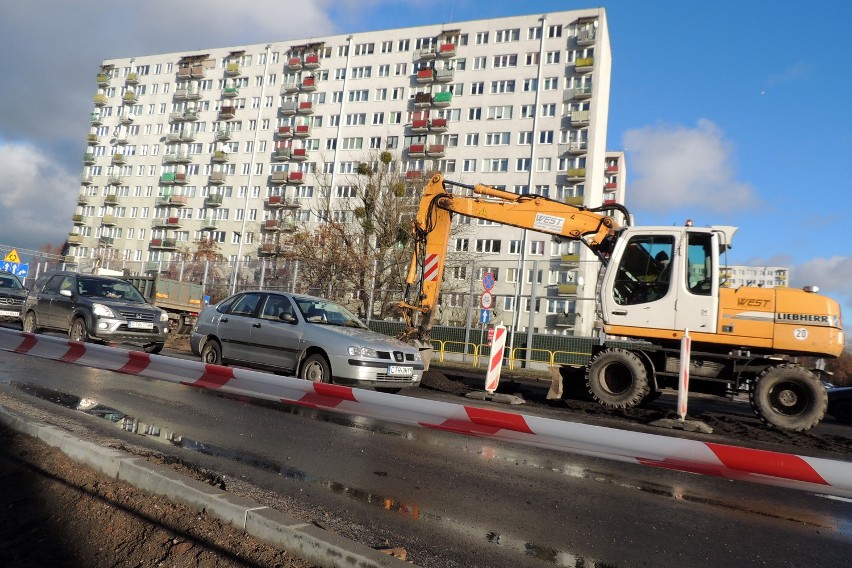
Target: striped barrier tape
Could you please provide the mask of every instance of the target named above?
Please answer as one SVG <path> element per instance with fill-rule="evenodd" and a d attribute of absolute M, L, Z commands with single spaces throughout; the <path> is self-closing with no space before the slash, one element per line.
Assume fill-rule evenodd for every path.
<path fill-rule="evenodd" d="M 742 480 L 852 498 L 852 462 L 811 457 L 596 426 L 465 405 L 400 396 L 332 384 L 317 383 L 245 369 L 207 364 L 200 362 L 8 330 L 0 328 L 0 350 L 60 361 L 238 395 L 299 405 L 433 429 L 497 439 L 555 450 L 736 480 Z"/>

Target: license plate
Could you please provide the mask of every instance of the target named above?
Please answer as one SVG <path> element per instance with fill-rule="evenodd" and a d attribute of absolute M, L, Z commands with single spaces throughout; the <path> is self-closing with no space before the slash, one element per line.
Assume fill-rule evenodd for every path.
<path fill-rule="evenodd" d="M 8 310 L 0 310 L 0 316 L 13 317 L 18 317 L 20 316 L 20 312 Z"/>
<path fill-rule="evenodd" d="M 150 322 L 140 322 L 132 321 L 128 323 L 128 329 L 145 329 L 149 330 L 154 328 L 154 324 Z"/>
<path fill-rule="evenodd" d="M 404 366 L 388 366 L 388 375 L 394 376 L 407 377 L 411 377 L 413 374 L 413 368 Z"/>

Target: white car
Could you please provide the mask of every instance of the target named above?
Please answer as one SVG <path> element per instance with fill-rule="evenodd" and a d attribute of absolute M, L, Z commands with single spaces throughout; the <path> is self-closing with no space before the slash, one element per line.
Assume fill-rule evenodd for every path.
<path fill-rule="evenodd" d="M 192 352 L 206 363 L 219 364 L 231 363 L 292 374 L 306 380 L 373 388 L 385 392 L 397 392 L 402 388 L 419 386 L 425 368 L 418 349 L 397 339 L 374 332 L 343 306 L 322 298 L 278 292 L 254 290 L 239 293 L 201 311 L 190 338 Z"/>

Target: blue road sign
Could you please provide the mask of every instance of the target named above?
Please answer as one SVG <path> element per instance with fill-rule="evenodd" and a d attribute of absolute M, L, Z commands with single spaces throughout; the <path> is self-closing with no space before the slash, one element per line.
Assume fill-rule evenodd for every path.
<path fill-rule="evenodd" d="M 488 309 L 481 309 L 479 323 L 481 323 L 486 324 L 490 322 L 490 310 Z"/>
<path fill-rule="evenodd" d="M 483 277 L 483 286 L 486 291 L 490 291 L 493 287 L 495 283 L 495 278 L 491 272 L 486 272 Z"/>
<path fill-rule="evenodd" d="M 0 261 L 0 270 L 8 271 L 14 274 L 23 280 L 27 277 L 28 272 L 29 268 L 28 264 L 24 264 L 8 261 Z"/>

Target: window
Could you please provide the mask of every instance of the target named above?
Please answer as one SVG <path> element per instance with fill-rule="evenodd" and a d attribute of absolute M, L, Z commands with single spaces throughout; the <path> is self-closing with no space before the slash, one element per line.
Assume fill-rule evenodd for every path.
<path fill-rule="evenodd" d="M 538 65 L 539 61 L 539 52 L 531 52 L 526 54 L 525 59 L 525 65 L 530 66 L 534 65 Z"/>
<path fill-rule="evenodd" d="M 362 126 L 366 124 L 366 113 L 356 113 L 354 114 L 347 114 L 345 124 L 347 126 Z"/>
<path fill-rule="evenodd" d="M 364 102 L 368 101 L 369 95 L 369 89 L 363 89 L 361 90 L 354 90 L 349 92 L 349 102 Z"/>
<path fill-rule="evenodd" d="M 548 33 L 547 38 L 557 38 L 562 36 L 562 26 L 558 25 L 552 25 L 548 27 Z"/>
<path fill-rule="evenodd" d="M 539 134 L 539 144 L 552 144 L 554 137 L 554 131 L 541 131 Z"/>
<path fill-rule="evenodd" d="M 397 51 L 409 51 L 410 47 L 410 40 L 408 39 L 403 39 L 398 41 L 397 46 Z"/>
<path fill-rule="evenodd" d="M 465 135 L 465 146 L 478 146 L 479 142 L 479 133 L 469 133 Z"/>
<path fill-rule="evenodd" d="M 547 172 L 551 171 L 552 158 L 547 157 L 541 157 L 536 159 L 536 172 Z"/>
<path fill-rule="evenodd" d="M 374 53 L 374 43 L 365 43 L 363 44 L 356 44 L 355 51 L 354 55 L 358 56 L 363 55 L 369 55 Z"/>
<path fill-rule="evenodd" d="M 485 145 L 487 146 L 506 145 L 510 145 L 511 136 L 511 132 L 493 132 L 486 134 Z"/>
<path fill-rule="evenodd" d="M 469 249 L 469 240 L 465 238 L 456 238 L 454 244 L 454 252 L 467 252 Z"/>
<path fill-rule="evenodd" d="M 381 48 L 380 46 L 381 53 L 391 53 L 392 51 L 392 46 L 393 42 L 389 40 L 387 41 L 383 41 L 381 44 Z"/>
<path fill-rule="evenodd" d="M 382 112 L 374 112 L 372 116 L 372 125 L 380 125 L 384 123 L 384 113 Z"/>
<path fill-rule="evenodd" d="M 492 81 L 490 85 L 490 93 L 492 94 L 511 93 L 515 91 L 515 80 L 501 80 L 499 81 Z"/>
<path fill-rule="evenodd" d="M 475 82 L 470 85 L 470 95 L 480 95 L 484 94 L 484 82 Z"/>
<path fill-rule="evenodd" d="M 496 239 L 477 239 L 475 245 L 476 247 L 475 252 L 480 253 L 499 253 L 501 249 L 501 241 Z"/>
<path fill-rule="evenodd" d="M 462 172 L 476 172 L 476 159 L 464 159 L 462 166 Z"/>
<path fill-rule="evenodd" d="M 491 159 L 483 159 L 483 172 L 508 172 L 508 158 L 493 158 Z"/>
<path fill-rule="evenodd" d="M 387 88 L 378 88 L 375 92 L 375 100 L 378 101 L 382 101 L 387 100 L 388 94 Z"/>
<path fill-rule="evenodd" d="M 390 74 L 390 65 L 388 64 L 382 64 L 384 65 L 379 65 L 377 68 L 377 76 L 380 77 L 388 77 Z"/>
<path fill-rule="evenodd" d="M 363 146 L 363 138 L 359 137 L 350 137 L 348 138 L 343 138 L 342 143 L 342 150 L 360 150 Z"/>
<path fill-rule="evenodd" d="M 532 27 L 528 28 L 528 32 L 527 37 L 528 40 L 532 40 L 541 39 L 542 36 L 540 27 Z"/>
<path fill-rule="evenodd" d="M 550 103 L 548 104 L 543 104 L 542 108 L 541 117 L 556 117 L 556 103 Z"/>
<path fill-rule="evenodd" d="M 487 59 L 485 56 L 473 57 L 473 70 L 481 70 L 486 68 Z"/>
<path fill-rule="evenodd" d="M 470 108 L 468 114 L 468 120 L 481 120 L 482 114 L 482 109 L 478 107 Z"/>
<path fill-rule="evenodd" d="M 535 256 L 540 256 L 544 254 L 545 246 L 545 241 L 538 241 L 534 240 L 529 242 L 529 254 Z"/>
<path fill-rule="evenodd" d="M 545 55 L 545 64 L 555 64 L 559 63 L 560 59 L 560 51 L 548 51 Z"/>
<path fill-rule="evenodd" d="M 526 172 L 530 171 L 531 159 L 529 158 L 518 158 L 516 162 L 516 172 Z"/>
<path fill-rule="evenodd" d="M 516 28 L 517 29 L 511 29 L 497 30 L 495 37 L 495 42 L 500 43 L 518 41 L 520 36 L 520 30 Z"/>
<path fill-rule="evenodd" d="M 523 131 L 518 133 L 518 145 L 530 145 L 532 142 L 532 131 Z"/>
<path fill-rule="evenodd" d="M 352 79 L 356 79 L 371 78 L 371 72 L 372 66 L 363 66 L 361 67 L 354 67 L 350 76 Z"/>
<path fill-rule="evenodd" d="M 508 68 L 517 66 L 517 54 L 510 54 L 508 55 L 500 55 L 494 56 L 493 61 L 493 68 Z"/>
<path fill-rule="evenodd" d="M 554 90 L 558 89 L 558 77 L 547 77 L 544 81 L 544 90 Z"/>
<path fill-rule="evenodd" d="M 522 105 L 520 108 L 520 118 L 533 118 L 535 115 L 535 105 Z"/>
<path fill-rule="evenodd" d="M 674 237 L 666 235 L 645 235 L 632 237 L 627 244 L 616 272 L 613 294 L 617 305 L 632 305 L 648 303 L 661 298 L 667 294 L 671 285 L 669 262 L 674 256 Z M 688 247 L 688 263 L 693 254 L 693 244 L 690 239 Z M 693 275 L 687 274 L 688 284 L 693 280 Z M 696 247 L 696 258 L 703 255 Z M 703 261 L 699 270 L 704 271 L 705 267 Z"/>
<path fill-rule="evenodd" d="M 523 83 L 523 91 L 526 92 L 533 91 L 537 90 L 538 80 L 534 78 L 530 79 L 525 79 Z"/>
<path fill-rule="evenodd" d="M 407 74 L 407 63 L 397 63 L 394 67 L 394 75 L 397 76 L 403 76 Z"/>
<path fill-rule="evenodd" d="M 475 45 L 482 45 L 488 43 L 489 32 L 477 32 L 475 36 Z"/>
<path fill-rule="evenodd" d="M 496 120 L 507 119 L 507 120 L 512 118 L 512 105 L 504 105 L 502 106 L 494 106 L 488 107 L 488 111 L 487 118 Z"/>

